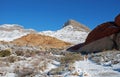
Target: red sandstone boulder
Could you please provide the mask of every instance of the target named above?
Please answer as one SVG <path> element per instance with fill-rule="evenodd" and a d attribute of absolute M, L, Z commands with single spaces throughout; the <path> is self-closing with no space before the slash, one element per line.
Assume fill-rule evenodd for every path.
<path fill-rule="evenodd" d="M 119 51 L 120 49 L 120 31 L 117 35 L 115 42 L 116 42 L 117 48 Z"/>
<path fill-rule="evenodd" d="M 115 39 L 111 36 L 114 36 L 114 33 L 113 35 L 101 38 L 101 39 L 94 41 L 90 43 L 79 48 L 78 51 L 84 54 L 89 53 L 94 53 L 99 52 L 105 50 L 111 50 L 115 48 L 117 48 L 116 45 L 116 44 L 113 40 Z"/>
<path fill-rule="evenodd" d="M 108 23 L 104 23 L 100 25 L 90 32 L 88 36 L 87 37 L 86 42 L 85 40 L 85 45 L 92 42 L 97 40 L 111 35 L 119 32 L 120 31 L 120 27 L 117 26 L 113 23 L 115 22 L 106 22 Z"/>
<path fill-rule="evenodd" d="M 120 13 L 115 19 L 115 24 L 118 26 L 120 26 Z"/>
<path fill-rule="evenodd" d="M 80 52 L 78 50 L 85 45 L 83 44 L 85 43 L 80 43 L 82 44 L 78 44 L 71 47 L 67 49 L 67 51 L 76 52 Z"/>
<path fill-rule="evenodd" d="M 84 44 L 79 44 L 71 47 L 67 49 L 67 51 L 76 52 L 80 52 L 85 54 L 88 53 L 92 53 L 99 52 L 105 50 L 110 50 L 116 48 L 117 48 L 116 45 L 115 40 L 117 39 L 113 38 L 117 36 L 114 34 L 111 35 L 106 37 L 104 37 L 102 38 L 87 44 L 83 43 Z M 119 41 L 120 43 L 120 40 Z M 120 44 L 119 43 L 119 45 L 120 45 Z"/>

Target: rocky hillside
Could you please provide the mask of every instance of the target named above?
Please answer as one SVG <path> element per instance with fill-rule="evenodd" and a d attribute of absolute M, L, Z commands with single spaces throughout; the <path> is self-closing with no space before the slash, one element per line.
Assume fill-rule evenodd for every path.
<path fill-rule="evenodd" d="M 37 47 L 38 46 L 39 47 L 46 48 L 50 49 L 48 48 L 63 48 L 68 46 L 71 45 L 71 44 L 57 39 L 53 37 L 43 35 L 37 34 L 29 34 L 27 35 L 22 37 L 14 40 L 15 41 L 10 42 L 13 44 L 21 46 L 28 46 Z"/>
<path fill-rule="evenodd" d="M 46 35 L 50 36 L 55 37 L 61 40 L 72 43 L 72 44 L 76 44 L 84 42 L 87 36 L 90 31 L 91 30 L 87 27 L 81 24 L 74 20 L 70 20 L 66 22 L 64 23 L 66 24 L 64 24 L 62 29 L 55 31 L 46 31 L 40 32 L 40 34 L 45 35 Z"/>

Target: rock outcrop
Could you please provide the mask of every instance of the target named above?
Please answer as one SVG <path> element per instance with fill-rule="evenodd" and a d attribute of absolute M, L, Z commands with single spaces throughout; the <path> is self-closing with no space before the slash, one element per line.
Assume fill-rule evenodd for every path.
<path fill-rule="evenodd" d="M 113 22 L 106 22 L 108 23 L 104 23 L 100 25 L 90 32 L 89 35 L 88 35 L 86 40 L 85 43 L 86 44 L 90 43 L 97 40 L 111 35 L 119 32 L 120 31 L 120 27 L 114 24 L 116 23 Z"/>
<path fill-rule="evenodd" d="M 118 26 L 120 26 L 120 13 L 115 19 L 115 24 Z"/>
<path fill-rule="evenodd" d="M 73 51 L 73 52 L 75 51 L 85 53 L 97 52 L 105 50 L 118 49 L 120 49 L 120 44 L 119 46 L 120 42 L 120 39 L 119 41 L 120 37 L 120 24 L 119 26 L 120 22 L 120 15 L 119 15 L 115 18 L 115 22 L 107 22 L 102 24 L 98 26 L 88 34 L 86 41 L 84 43 L 73 46 L 67 49 L 69 51 Z"/>
<path fill-rule="evenodd" d="M 72 25 L 75 30 L 80 31 L 90 32 L 90 29 L 86 26 L 74 20 L 71 19 L 69 20 L 65 23 L 63 27 L 65 27 L 69 25 Z"/>

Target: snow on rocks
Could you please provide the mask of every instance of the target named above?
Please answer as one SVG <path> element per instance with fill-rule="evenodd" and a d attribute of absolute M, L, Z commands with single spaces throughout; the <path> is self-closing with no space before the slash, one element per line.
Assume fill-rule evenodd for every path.
<path fill-rule="evenodd" d="M 75 30 L 74 29 L 72 25 L 69 25 L 59 30 L 55 31 L 44 31 L 39 33 L 41 34 L 50 36 L 55 37 L 61 40 L 75 44 L 81 43 L 84 42 L 86 37 L 87 37 L 88 33 L 88 32 L 83 31 L 79 31 Z"/>

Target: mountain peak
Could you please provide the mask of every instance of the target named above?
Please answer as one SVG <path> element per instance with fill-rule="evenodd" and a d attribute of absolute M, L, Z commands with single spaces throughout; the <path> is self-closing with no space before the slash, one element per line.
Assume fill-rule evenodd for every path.
<path fill-rule="evenodd" d="M 75 30 L 82 31 L 90 32 L 90 29 L 86 26 L 72 19 L 70 19 L 64 24 L 63 28 L 64 27 L 71 25 L 72 25 L 72 26 Z"/>

